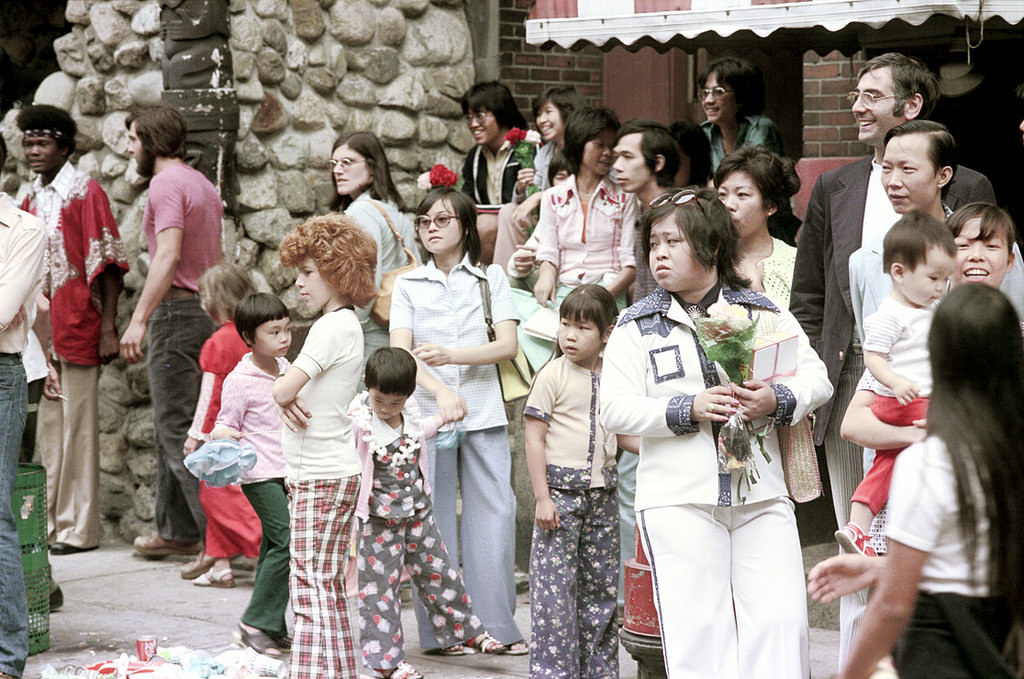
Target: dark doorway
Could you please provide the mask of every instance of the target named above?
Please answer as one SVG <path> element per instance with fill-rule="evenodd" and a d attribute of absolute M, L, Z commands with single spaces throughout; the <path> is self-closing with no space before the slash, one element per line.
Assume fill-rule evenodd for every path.
<path fill-rule="evenodd" d="M 1018 57 L 1024 49 L 1024 39 L 1005 41 L 987 41 L 971 51 L 972 72 L 985 76 L 977 88 L 960 97 L 942 96 L 932 118 L 949 126 L 957 141 L 962 164 L 985 174 L 993 184 L 999 204 L 1010 211 L 1018 228 L 1018 239 L 1024 219 L 1024 150 L 1020 126 L 1024 108 L 1016 97 L 1015 90 L 1024 80 Z M 943 63 L 954 63 L 966 59 L 965 52 L 948 52 Z M 929 63 L 938 74 L 942 63 Z"/>
<path fill-rule="evenodd" d="M 62 0 L 30 0 L 26 2 L 0 2 L 0 112 L 5 112 L 18 103 L 29 104 L 37 87 L 47 75 L 60 70 L 53 47 L 54 40 L 71 30 L 65 19 L 66 2 Z"/>

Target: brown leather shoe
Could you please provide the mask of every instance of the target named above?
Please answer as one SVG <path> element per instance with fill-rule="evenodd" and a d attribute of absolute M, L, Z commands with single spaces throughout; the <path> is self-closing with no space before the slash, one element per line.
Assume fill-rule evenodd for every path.
<path fill-rule="evenodd" d="M 179 571 L 182 578 L 188 580 L 193 580 L 203 574 L 210 570 L 216 561 L 215 558 L 206 556 L 205 551 L 200 551 L 199 555 L 193 560 L 181 566 Z"/>
<path fill-rule="evenodd" d="M 137 536 L 133 543 L 134 549 L 140 554 L 146 557 L 160 557 L 170 555 L 194 555 L 202 550 L 202 541 L 184 542 L 164 539 L 158 536 Z"/>

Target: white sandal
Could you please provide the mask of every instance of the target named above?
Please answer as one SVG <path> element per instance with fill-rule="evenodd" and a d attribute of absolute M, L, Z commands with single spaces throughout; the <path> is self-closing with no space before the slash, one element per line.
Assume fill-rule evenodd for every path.
<path fill-rule="evenodd" d="M 235 583 L 231 567 L 220 570 L 210 570 L 200 575 L 192 581 L 194 585 L 202 587 L 208 587 L 231 588 L 235 587 Z"/>
<path fill-rule="evenodd" d="M 374 676 L 383 679 L 424 679 L 424 675 L 417 670 L 411 665 L 405 661 L 401 661 L 389 674 L 381 670 L 373 669 Z"/>
<path fill-rule="evenodd" d="M 493 637 L 490 633 L 485 631 L 465 642 L 465 645 L 483 654 L 503 654 L 507 652 L 507 647 L 499 641 Z"/>

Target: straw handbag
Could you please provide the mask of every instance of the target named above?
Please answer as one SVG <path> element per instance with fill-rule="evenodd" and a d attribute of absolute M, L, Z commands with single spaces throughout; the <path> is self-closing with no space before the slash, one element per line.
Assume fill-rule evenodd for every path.
<path fill-rule="evenodd" d="M 503 399 L 507 403 L 527 395 L 530 387 L 530 367 L 522 347 L 517 344 L 517 355 L 512 359 L 506 359 L 498 363 L 497 367 Z M 483 311 L 487 328 L 487 335 L 490 341 L 494 341 L 496 336 L 494 329 L 491 304 L 491 299 L 488 278 L 484 277 L 478 277 Z"/>
<path fill-rule="evenodd" d="M 777 428 L 780 449 L 782 454 L 785 480 L 788 492 L 795 502 L 802 503 L 814 500 L 822 494 L 822 489 L 817 458 L 813 438 L 813 419 L 808 416 L 790 426 L 782 426 Z"/>
<path fill-rule="evenodd" d="M 406 246 L 403 238 L 397 231 L 385 209 L 377 201 L 371 200 L 371 202 L 381 213 L 398 243 L 407 256 L 407 263 L 390 271 L 382 273 L 376 299 L 370 313 L 372 320 L 386 329 L 389 325 L 391 301 L 395 281 L 400 276 L 417 268 L 418 264 L 414 255 Z"/>

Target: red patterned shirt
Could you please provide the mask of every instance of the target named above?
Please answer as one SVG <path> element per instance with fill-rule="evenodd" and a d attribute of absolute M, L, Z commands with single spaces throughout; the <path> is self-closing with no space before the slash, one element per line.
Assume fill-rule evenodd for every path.
<path fill-rule="evenodd" d="M 128 269 L 125 252 L 106 194 L 97 182 L 67 162 L 51 183 L 45 186 L 38 177 L 22 203 L 21 208 L 39 217 L 47 224 L 48 242 L 43 292 L 50 298 L 54 349 L 66 362 L 82 365 L 98 365 L 101 316 L 101 294 L 99 276 L 111 264 L 123 272 Z"/>

